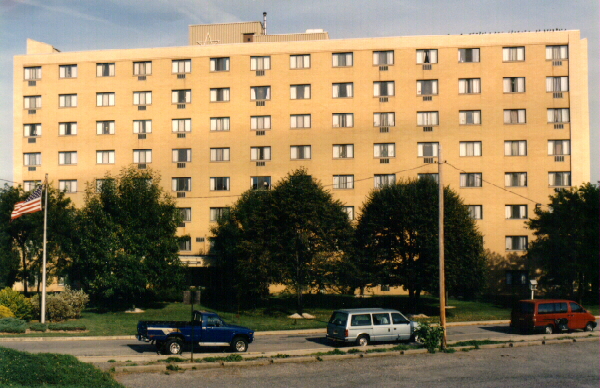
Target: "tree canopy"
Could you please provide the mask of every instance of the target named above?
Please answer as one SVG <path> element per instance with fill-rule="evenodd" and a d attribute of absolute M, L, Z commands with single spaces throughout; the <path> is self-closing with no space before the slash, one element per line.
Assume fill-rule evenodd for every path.
<path fill-rule="evenodd" d="M 547 207 L 537 207 L 534 212 L 536 217 L 527 222 L 528 227 L 532 230 L 536 238 L 530 245 L 527 254 L 544 271 L 539 283 L 549 287 L 556 287 L 556 294 L 576 297 L 580 302 L 587 290 L 598 291 L 599 257 L 599 239 L 600 231 L 598 215 L 600 198 L 598 186 L 587 183 L 577 188 L 556 190 Z"/>

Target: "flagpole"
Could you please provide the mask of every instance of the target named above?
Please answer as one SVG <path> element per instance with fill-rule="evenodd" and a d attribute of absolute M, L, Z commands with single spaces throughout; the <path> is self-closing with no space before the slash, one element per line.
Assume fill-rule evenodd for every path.
<path fill-rule="evenodd" d="M 43 252 L 42 275 L 42 284 L 41 307 L 41 323 L 44 324 L 46 316 L 46 262 L 47 258 L 46 254 L 47 228 L 47 220 L 48 198 L 48 184 L 47 186 L 48 178 L 48 173 L 45 176 L 45 195 L 44 216 L 43 239 Z"/>

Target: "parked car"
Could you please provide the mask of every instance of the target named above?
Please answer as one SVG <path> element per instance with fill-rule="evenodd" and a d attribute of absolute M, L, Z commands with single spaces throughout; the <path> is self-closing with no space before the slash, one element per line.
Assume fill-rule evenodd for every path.
<path fill-rule="evenodd" d="M 566 330 L 574 330 L 581 329 L 587 331 L 593 331 L 597 324 L 595 317 L 574 301 L 555 299 L 535 299 L 531 300 L 522 300 L 518 302 L 512 310 L 510 327 L 522 332 L 534 332 L 538 331 L 549 334 Z"/>
<path fill-rule="evenodd" d="M 418 323 L 410 320 L 397 310 L 377 308 L 363 308 L 361 309 L 343 309 L 334 311 L 328 323 L 326 339 L 336 342 L 342 342 L 346 344 L 353 343 L 359 346 L 367 346 L 370 342 L 387 341 L 404 341 L 415 340 L 415 331 L 418 327 Z"/>
<path fill-rule="evenodd" d="M 206 347 L 228 347 L 235 352 L 247 352 L 249 342 L 253 342 L 254 331 L 249 328 L 227 324 L 216 313 L 195 311 L 192 315 L 192 321 L 139 321 L 137 328 L 137 337 L 139 341 L 151 342 L 156 346 L 157 352 L 165 354 L 181 354 L 184 344 L 189 344 L 193 341 L 195 346 Z"/>

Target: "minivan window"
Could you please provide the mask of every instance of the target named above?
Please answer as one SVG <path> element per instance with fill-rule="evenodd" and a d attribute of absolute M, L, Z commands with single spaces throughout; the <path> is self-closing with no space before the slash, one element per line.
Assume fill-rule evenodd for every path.
<path fill-rule="evenodd" d="M 518 310 L 520 313 L 527 314 L 533 314 L 534 310 L 534 304 L 532 303 L 524 302 L 520 302 L 518 306 Z"/>
<path fill-rule="evenodd" d="M 566 302 L 563 302 L 559 303 L 554 303 L 554 307 L 555 313 L 567 313 L 568 311 L 567 303 Z"/>
<path fill-rule="evenodd" d="M 554 313 L 554 304 L 552 303 L 545 303 L 543 304 L 539 304 L 538 309 L 538 313 L 541 314 L 547 314 Z"/>
<path fill-rule="evenodd" d="M 393 324 L 398 324 L 409 323 L 410 321 L 400 314 L 398 313 L 391 313 Z"/>
<path fill-rule="evenodd" d="M 389 314 L 387 313 L 376 313 L 378 314 L 373 314 L 373 317 L 374 325 L 389 325 L 390 323 Z"/>
<path fill-rule="evenodd" d="M 351 326 L 369 326 L 372 324 L 371 321 L 371 315 L 369 314 L 357 314 L 352 316 L 351 322 Z"/>
<path fill-rule="evenodd" d="M 330 324 L 341 326 L 346 326 L 348 314 L 346 313 L 338 312 L 334 312 L 331 317 L 329 321 Z"/>
<path fill-rule="evenodd" d="M 581 306 L 576 303 L 572 302 L 570 302 L 571 311 L 574 313 L 581 313 L 586 311 Z"/>

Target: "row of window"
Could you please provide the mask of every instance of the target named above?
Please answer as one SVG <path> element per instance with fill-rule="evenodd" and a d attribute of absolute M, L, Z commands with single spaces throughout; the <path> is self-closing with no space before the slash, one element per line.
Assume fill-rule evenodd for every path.
<path fill-rule="evenodd" d="M 568 123 L 570 119 L 569 108 L 551 108 L 547 110 L 547 123 Z M 459 125 L 482 125 L 482 115 L 480 110 L 470 110 L 468 111 L 459 111 Z M 440 126 L 439 111 L 417 112 L 417 126 Z M 526 124 L 526 109 L 506 109 L 504 113 L 504 124 Z M 394 112 L 373 113 L 373 127 L 394 127 L 396 123 Z M 332 127 L 354 127 L 354 113 L 333 113 L 332 118 Z M 250 116 L 250 130 L 268 130 L 272 129 L 271 115 L 265 116 Z M 311 114 L 295 114 L 290 116 L 290 129 L 311 128 Z M 210 131 L 230 131 L 230 117 L 211 117 L 210 122 Z M 115 121 L 111 120 L 96 121 L 96 131 L 97 135 L 115 134 Z M 152 133 L 152 120 L 133 120 L 133 134 L 147 134 Z M 172 119 L 172 132 L 191 132 L 192 128 L 191 119 Z M 76 135 L 78 131 L 78 122 L 59 122 L 59 136 Z M 42 135 L 42 123 L 32 123 L 23 125 L 24 137 L 38 137 Z"/>
<path fill-rule="evenodd" d="M 373 97 L 390 97 L 395 95 L 395 81 L 374 81 L 373 86 Z M 509 77 L 503 79 L 503 89 L 505 93 L 525 93 L 525 77 Z M 560 77 L 546 77 L 546 92 L 567 92 L 569 88 L 569 81 L 567 76 Z M 332 98 L 354 98 L 354 83 L 350 82 L 332 83 Z M 417 96 L 429 96 L 438 95 L 438 80 L 417 80 L 416 91 Z M 469 79 L 459 79 L 459 94 L 476 94 L 481 93 L 481 78 L 471 78 Z M 290 100 L 311 99 L 311 84 L 301 84 L 299 85 L 290 85 Z M 250 100 L 255 101 L 271 100 L 271 86 L 252 86 L 250 90 Z M 171 103 L 176 104 L 190 104 L 192 99 L 192 92 L 189 88 L 181 90 L 172 90 Z M 210 102 L 230 102 L 230 88 L 210 88 Z M 152 91 L 135 91 L 133 95 L 133 105 L 140 106 L 152 105 Z M 96 97 L 96 106 L 115 106 L 116 92 L 97 92 Z M 59 108 L 78 107 L 78 94 L 59 94 Z M 24 109 L 42 109 L 42 96 L 36 95 L 34 96 L 24 96 Z"/>
<path fill-rule="evenodd" d="M 416 49 L 416 64 L 433 64 L 438 63 L 438 49 Z M 503 62 L 514 62 L 525 61 L 525 47 L 503 47 Z M 480 63 L 480 48 L 464 48 L 458 50 L 458 63 Z M 546 47 L 546 60 L 568 60 L 568 45 L 555 45 Z M 311 54 L 296 54 L 290 55 L 289 69 L 306 69 L 311 67 Z M 352 67 L 354 63 L 352 51 L 341 53 L 332 53 L 332 67 Z M 373 51 L 373 65 L 394 65 L 394 50 Z M 271 56 L 251 56 L 250 61 L 250 70 L 271 70 Z M 172 60 L 172 66 L 171 70 L 173 74 L 182 74 L 191 73 L 191 59 Z M 218 57 L 210 59 L 210 71 L 230 71 L 230 57 Z M 147 76 L 152 74 L 152 61 L 133 62 L 133 76 Z M 96 77 L 110 77 L 115 76 L 115 63 L 96 63 Z M 76 64 L 59 65 L 59 78 L 78 78 L 78 68 Z M 24 80 L 38 80 L 42 78 L 42 67 L 38 66 L 24 67 Z"/>

